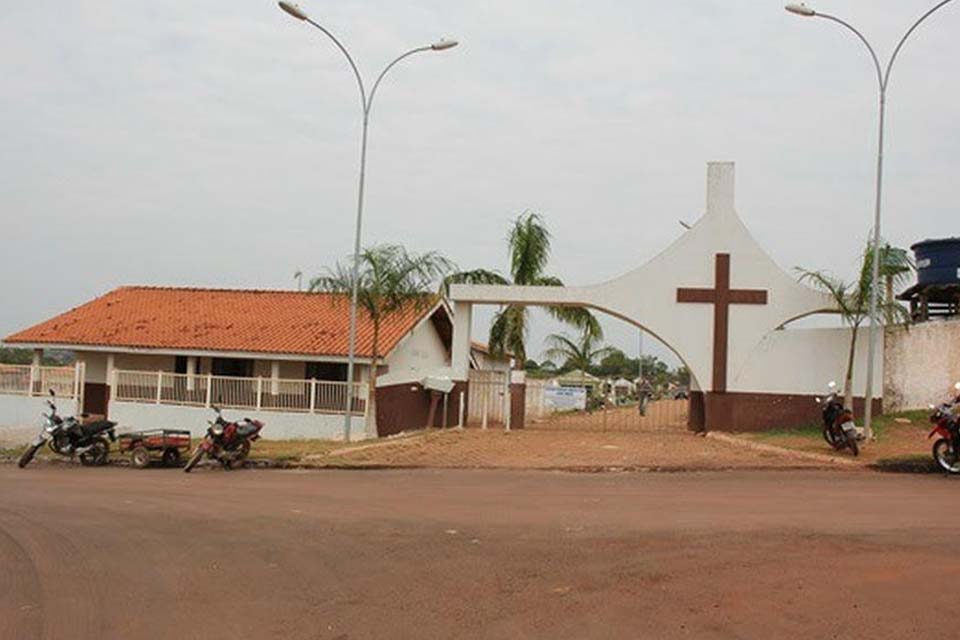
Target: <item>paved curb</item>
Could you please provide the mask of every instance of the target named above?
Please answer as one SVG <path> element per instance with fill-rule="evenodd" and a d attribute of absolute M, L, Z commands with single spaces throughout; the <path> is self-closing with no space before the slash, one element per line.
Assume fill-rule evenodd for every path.
<path fill-rule="evenodd" d="M 837 465 L 853 467 L 863 467 L 867 466 L 852 459 L 816 453 L 800 451 L 783 447 L 755 442 L 736 437 L 722 432 L 706 432 L 705 437 L 735 446 L 761 452 L 776 454 L 794 458 L 815 461 L 833 465 Z"/>

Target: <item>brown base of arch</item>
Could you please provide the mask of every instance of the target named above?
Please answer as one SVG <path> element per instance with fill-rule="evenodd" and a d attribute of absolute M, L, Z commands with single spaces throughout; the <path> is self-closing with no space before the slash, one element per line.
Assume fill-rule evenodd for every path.
<path fill-rule="evenodd" d="M 708 392 L 691 392 L 688 425 L 692 431 L 759 431 L 798 427 L 820 422 L 820 406 L 813 395 L 731 392 L 722 393 Z M 864 398 L 858 396 L 854 401 L 854 414 L 862 417 L 865 404 Z M 873 399 L 873 415 L 882 414 L 882 399 Z"/>

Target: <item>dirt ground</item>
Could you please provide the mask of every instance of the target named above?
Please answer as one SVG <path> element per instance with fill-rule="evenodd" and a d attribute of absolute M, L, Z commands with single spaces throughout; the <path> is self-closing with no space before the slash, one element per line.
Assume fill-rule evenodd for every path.
<path fill-rule="evenodd" d="M 346 454 L 322 455 L 314 458 L 315 463 L 329 465 L 494 468 L 537 469 L 596 469 L 607 468 L 676 470 L 685 469 L 775 468 L 823 466 L 823 463 L 755 451 L 696 436 L 684 428 L 634 432 L 592 432 L 527 429 L 508 432 L 498 429 L 472 429 L 432 431 L 393 442 L 379 442 L 372 446 L 361 446 Z"/>
<path fill-rule="evenodd" d="M 0 638 L 33 639 L 251 638 L 318 639 L 407 638 L 955 638 L 955 627 L 942 613 L 953 609 L 960 562 L 952 553 L 960 512 L 942 506 L 955 503 L 960 484 L 952 479 L 857 472 L 759 472 L 578 474 L 504 471 L 198 471 L 188 476 L 178 471 L 38 466 L 24 470 L 2 465 L 0 475 Z"/>

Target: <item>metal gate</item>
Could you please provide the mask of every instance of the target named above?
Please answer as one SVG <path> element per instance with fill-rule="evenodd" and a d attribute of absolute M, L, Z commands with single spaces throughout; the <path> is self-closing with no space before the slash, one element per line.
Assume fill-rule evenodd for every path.
<path fill-rule="evenodd" d="M 528 411 L 525 423 L 526 429 L 603 432 L 608 431 L 639 432 L 644 431 L 675 431 L 688 429 L 689 400 L 662 399 L 649 401 L 641 413 L 640 406 L 635 402 L 625 405 L 616 405 L 608 401 L 591 410 L 546 413 L 539 411 L 540 415 L 533 415 Z"/>

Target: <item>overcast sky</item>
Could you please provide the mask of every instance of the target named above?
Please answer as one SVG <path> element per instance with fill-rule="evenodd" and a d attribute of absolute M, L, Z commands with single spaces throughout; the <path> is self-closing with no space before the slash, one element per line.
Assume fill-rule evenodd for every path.
<path fill-rule="evenodd" d="M 461 40 L 458 49 L 412 57 L 394 69 L 379 91 L 372 116 L 364 244 L 399 242 L 416 251 L 439 250 L 465 268 L 506 266 L 504 235 L 510 220 L 525 209 L 542 212 L 555 239 L 552 272 L 571 284 L 589 284 L 621 274 L 655 255 L 683 231 L 677 219 L 695 220 L 703 210 L 706 161 L 736 160 L 739 214 L 777 262 L 851 274 L 871 225 L 877 90 L 867 53 L 851 34 L 827 21 L 792 17 L 777 0 L 593 0 L 385 1 L 327 3 L 303 0 L 302 7 L 341 38 L 371 80 L 395 54 L 444 36 Z M 311 274 L 351 251 L 359 151 L 359 97 L 346 60 L 321 33 L 281 12 L 272 0 L 117 2 L 36 0 L 4 6 L 0 35 L 0 206 L 3 218 L 1 335 L 18 330 L 123 284 L 290 288 L 297 268 Z M 945 7 L 916 33 L 897 62 L 889 95 L 885 236 L 897 245 L 960 233 L 960 121 L 958 117 L 959 3 Z M 822 0 L 814 6 L 858 24 L 886 58 L 902 33 L 934 0 Z M 615 319 L 605 322 L 610 341 L 636 354 L 637 330 Z M 528 351 L 534 356 L 554 326 L 538 314 Z M 485 313 L 474 332 L 485 339 Z"/>

